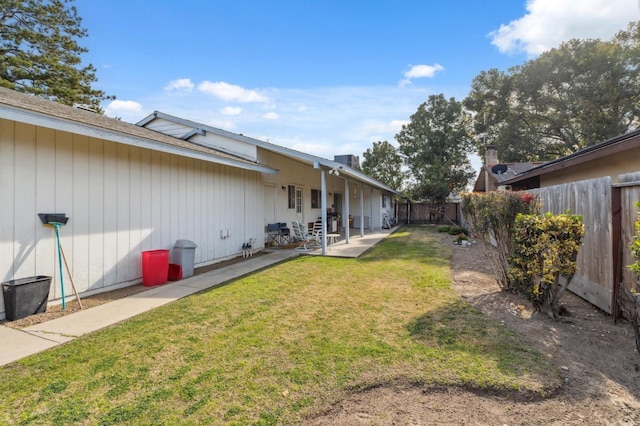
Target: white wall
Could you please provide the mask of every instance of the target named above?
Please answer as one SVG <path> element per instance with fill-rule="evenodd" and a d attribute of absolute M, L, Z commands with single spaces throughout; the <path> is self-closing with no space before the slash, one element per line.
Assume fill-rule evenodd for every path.
<path fill-rule="evenodd" d="M 263 246 L 262 179 L 259 173 L 210 163 L 5 120 L 0 120 L 0 278 L 4 281 L 38 275 L 54 276 L 49 299 L 61 298 L 54 229 L 40 222 L 38 213 L 64 213 L 70 218 L 68 224 L 60 229 L 61 239 L 78 292 L 97 292 L 133 284 L 141 280 L 141 251 L 155 249 L 171 249 L 177 239 L 189 239 L 197 244 L 195 264 L 205 264 L 240 253 L 242 244 L 253 237 L 258 239 L 257 247 Z M 65 273 L 65 289 L 68 296 L 73 293 Z M 220 239 L 220 232 L 228 229 L 230 238 Z M 4 303 L 0 303 L 0 314 L 4 309 Z"/>
<path fill-rule="evenodd" d="M 311 208 L 311 189 L 321 190 L 321 177 L 320 170 L 315 169 L 311 166 L 276 153 L 259 149 L 258 154 L 258 162 L 279 170 L 279 175 L 264 175 L 265 188 L 275 188 L 275 222 L 285 222 L 290 225 L 292 220 L 300 220 L 304 223 L 312 222 L 322 214 L 321 208 Z M 381 195 L 379 190 L 370 191 L 372 187 L 351 181 L 349 185 L 349 205 L 351 216 L 361 215 L 364 210 L 364 216 L 372 217 L 374 228 L 381 228 Z M 326 172 L 325 176 L 326 182 L 326 204 L 328 208 L 332 206 L 335 193 L 343 195 L 343 209 L 345 204 L 345 177 L 331 175 Z M 294 185 L 303 189 L 304 196 L 302 218 L 293 210 L 288 208 L 288 192 L 281 188 L 290 185 Z M 364 200 L 361 210 L 360 199 L 361 192 Z M 371 208 L 371 197 L 373 197 L 373 215 Z M 265 225 L 271 220 L 265 216 Z M 339 213 L 344 215 L 344 211 Z"/>

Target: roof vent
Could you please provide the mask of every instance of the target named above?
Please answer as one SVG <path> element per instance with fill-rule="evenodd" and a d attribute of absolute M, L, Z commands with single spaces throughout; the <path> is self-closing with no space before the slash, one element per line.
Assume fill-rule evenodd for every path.
<path fill-rule="evenodd" d="M 77 104 L 73 106 L 77 109 L 86 111 L 94 113 L 96 113 L 97 115 L 98 111 L 97 110 L 90 107 L 86 105 L 78 104 Z"/>

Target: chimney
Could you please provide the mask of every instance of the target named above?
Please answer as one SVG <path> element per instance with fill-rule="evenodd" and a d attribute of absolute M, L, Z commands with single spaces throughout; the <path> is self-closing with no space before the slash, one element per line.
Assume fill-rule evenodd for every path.
<path fill-rule="evenodd" d="M 498 163 L 498 157 L 497 150 L 492 146 L 487 146 L 485 153 L 485 166 L 487 170 L 484 175 L 485 179 L 485 192 L 495 191 L 496 185 L 493 180 L 489 178 L 489 170 Z"/>
<path fill-rule="evenodd" d="M 487 146 L 485 154 L 485 163 L 486 167 L 490 169 L 492 167 L 497 164 L 498 164 L 498 154 L 496 149 L 492 146 Z"/>

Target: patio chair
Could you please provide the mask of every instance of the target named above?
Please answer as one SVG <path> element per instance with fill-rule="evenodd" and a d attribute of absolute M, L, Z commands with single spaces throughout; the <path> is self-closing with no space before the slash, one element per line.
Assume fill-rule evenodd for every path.
<path fill-rule="evenodd" d="M 292 221 L 292 226 L 295 240 L 300 244 L 294 249 L 299 250 L 308 251 L 314 249 L 318 244 L 317 240 L 314 235 L 310 234 L 304 230 L 303 225 L 297 221 Z"/>
<path fill-rule="evenodd" d="M 286 223 L 279 223 L 279 237 L 281 245 L 283 246 L 291 243 L 291 232 Z"/>
<path fill-rule="evenodd" d="M 313 225 L 312 234 L 315 238 L 318 244 L 321 244 L 322 240 L 323 226 L 323 224 L 321 219 L 317 219 L 314 223 Z"/>

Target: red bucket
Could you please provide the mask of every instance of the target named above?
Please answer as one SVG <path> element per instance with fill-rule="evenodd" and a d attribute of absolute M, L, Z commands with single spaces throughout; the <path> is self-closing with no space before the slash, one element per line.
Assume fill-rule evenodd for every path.
<path fill-rule="evenodd" d="M 142 264 L 143 286 L 153 286 L 167 283 L 168 278 L 169 266 L 169 250 L 151 250 L 142 252 Z"/>
<path fill-rule="evenodd" d="M 169 264 L 168 276 L 168 280 L 171 281 L 177 281 L 181 279 L 182 277 L 182 269 L 181 265 L 177 264 Z"/>

